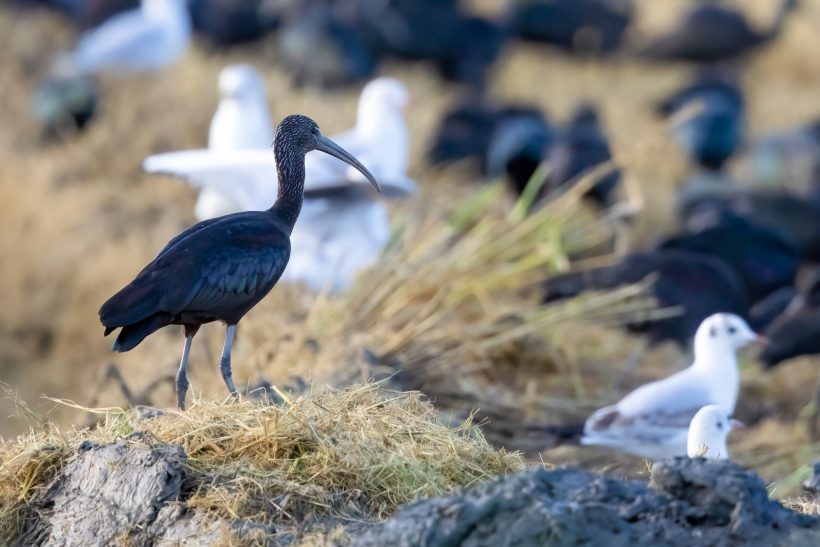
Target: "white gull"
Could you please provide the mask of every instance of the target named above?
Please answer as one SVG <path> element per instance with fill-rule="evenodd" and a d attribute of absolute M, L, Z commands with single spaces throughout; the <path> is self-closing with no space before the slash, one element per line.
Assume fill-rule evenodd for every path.
<path fill-rule="evenodd" d="M 726 442 L 729 433 L 733 427 L 739 426 L 740 422 L 732 419 L 726 410 L 719 405 L 712 404 L 702 407 L 693 417 L 688 430 L 687 453 L 688 457 L 704 457 L 708 459 L 728 459 L 728 452 Z"/>

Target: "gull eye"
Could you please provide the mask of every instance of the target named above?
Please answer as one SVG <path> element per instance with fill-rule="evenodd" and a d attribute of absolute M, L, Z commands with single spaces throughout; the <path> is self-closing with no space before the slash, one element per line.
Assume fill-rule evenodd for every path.
<path fill-rule="evenodd" d="M 728 333 L 730 334 L 734 334 L 738 331 L 737 330 L 735 326 L 729 326 L 728 329 Z"/>
<path fill-rule="evenodd" d="M 723 422 L 719 421 L 716 425 L 718 430 L 722 430 L 723 428 Z"/>
<path fill-rule="evenodd" d="M 709 332 L 710 337 L 714 337 L 713 338 L 717 336 L 717 330 L 715 327 L 711 327 L 709 331 Z"/>

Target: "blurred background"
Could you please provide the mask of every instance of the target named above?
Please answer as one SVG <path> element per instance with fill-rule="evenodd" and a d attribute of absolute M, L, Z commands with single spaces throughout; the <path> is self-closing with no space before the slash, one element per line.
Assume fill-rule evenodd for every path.
<path fill-rule="evenodd" d="M 688 351 L 667 340 L 653 346 L 617 386 L 610 381 L 630 355 L 644 347 L 647 340 L 607 321 L 588 321 L 572 312 L 480 357 L 437 350 L 463 335 L 455 321 L 424 349 L 401 341 L 410 335 L 384 306 L 385 317 L 363 321 L 365 297 L 400 260 L 453 220 L 462 205 L 515 178 L 510 162 L 494 170 L 488 160 L 490 141 L 510 104 L 541 112 L 549 128 L 566 128 L 581 103 L 595 108 L 608 152 L 582 166 L 592 168 L 611 157 L 621 177 L 605 208 L 617 203 L 618 241 L 551 261 L 523 284 L 487 295 L 523 312 L 542 308 L 537 281 L 581 266 L 616 263 L 625 253 L 651 249 L 659 240 L 687 229 L 679 213 L 681 189 L 710 183 L 788 193 L 812 204 L 820 159 L 820 135 L 811 131 L 820 118 L 820 65 L 813 54 L 820 46 L 820 2 L 765 0 L 707 3 L 737 14 L 754 34 L 738 32 L 727 19 L 705 19 L 677 33 L 700 1 L 588 0 L 574 2 L 509 0 L 193 0 L 183 4 L 192 21 L 193 36 L 157 66 L 131 71 L 126 65 L 64 70 L 62 61 L 94 29 L 140 4 L 131 0 L 9 0 L 0 8 L 0 379 L 34 410 L 63 426 L 88 423 L 89 415 L 44 398 L 53 397 L 93 406 L 170 405 L 182 338 L 176 328 L 165 329 L 128 354 L 113 354 L 96 315 L 100 305 L 152 259 L 170 237 L 194 223 L 197 190 L 181 180 L 144 173 L 141 162 L 150 154 L 207 147 L 209 125 L 220 100 L 218 79 L 221 69 L 236 63 L 252 64 L 262 76 L 273 124 L 292 112 L 309 115 L 331 136 L 354 126 L 361 87 L 376 75 L 397 78 L 408 88 L 409 174 L 420 192 L 389 204 L 395 242 L 348 295 L 316 295 L 300 283 L 282 283 L 241 323 L 234 358 L 234 377 L 245 386 L 272 384 L 296 391 L 383 376 L 431 396 L 445 416 L 464 417 L 477 407 L 492 441 L 555 464 L 568 463 L 640 474 L 644 463 L 596 449 L 561 446 L 561 427 L 582 422 L 595 408 L 614 402 L 637 385 L 668 375 L 689 363 Z M 799 485 L 819 447 L 810 430 L 819 360 L 805 344 L 787 364 L 763 371 L 755 350 L 743 352 L 739 416 L 749 427 L 731 436 L 730 450 L 734 458 L 761 471 L 785 495 Z M 193 346 L 190 373 L 194 393 L 210 399 L 225 396 L 216 365 L 223 328 L 208 324 Z M 785 305 L 804 290 L 814 257 L 801 246 L 795 271 L 755 301 L 783 287 L 792 289 Z M 29 427 L 10 401 L 0 402 L 0 436 L 16 435 Z M 579 217 L 602 218 L 601 208 L 575 200 Z M 505 214 L 515 206 L 515 192 L 503 192 L 494 207 Z M 513 329 L 516 319 L 487 313 L 486 323 Z M 769 138 L 782 135 L 770 156 L 754 157 Z M 115 365 L 130 393 L 118 389 L 109 365 Z M 729 87 L 728 107 L 708 90 Z M 688 36 L 695 45 L 675 49 L 674 36 Z M 448 353 L 437 373 L 428 375 L 431 362 Z M 407 299 L 433 299 L 420 289 Z M 690 85 L 685 97 L 662 103 Z M 802 332 L 816 324 L 807 312 Z M 695 95 L 693 110 L 680 113 Z"/>

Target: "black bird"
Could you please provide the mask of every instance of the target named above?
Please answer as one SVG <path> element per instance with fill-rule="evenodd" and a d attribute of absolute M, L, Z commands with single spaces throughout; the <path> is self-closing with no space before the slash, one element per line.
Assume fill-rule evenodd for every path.
<path fill-rule="evenodd" d="M 192 23 L 195 31 L 206 39 L 212 46 L 227 46 L 254 41 L 278 27 L 288 7 L 287 2 L 280 2 L 270 3 L 263 0 L 189 0 L 189 7 Z"/>
<path fill-rule="evenodd" d="M 683 195 L 679 201 L 679 213 L 684 224 L 693 227 L 708 222 L 726 212 L 737 214 L 753 220 L 756 224 L 775 233 L 794 248 L 802 260 L 816 263 L 820 262 L 820 205 L 813 200 L 787 191 L 745 187 L 727 184 L 713 184 L 707 189 L 694 190 Z"/>
<path fill-rule="evenodd" d="M 744 284 L 746 293 L 751 303 L 756 303 L 778 289 L 793 285 L 800 265 L 799 257 L 795 249 L 774 232 L 756 224 L 753 220 L 730 211 L 723 211 L 713 222 L 694 232 L 685 232 L 668 238 L 660 243 L 659 249 L 686 251 L 708 256 L 725 261 L 738 275 Z"/>
<path fill-rule="evenodd" d="M 178 405 L 183 410 L 188 385 L 187 364 L 192 340 L 201 324 L 222 320 L 228 327 L 220 367 L 223 378 L 231 394 L 237 395 L 231 372 L 230 357 L 236 325 L 246 313 L 268 294 L 283 273 L 290 256 L 290 235 L 302 207 L 305 175 L 304 157 L 308 151 L 321 150 L 355 167 L 379 190 L 379 185 L 366 168 L 347 152 L 323 135 L 314 121 L 300 114 L 285 117 L 277 129 L 273 146 L 279 185 L 277 199 L 269 210 L 237 213 L 200 222 L 172 239 L 153 261 L 144 268 L 133 281 L 103 304 L 99 313 L 106 335 L 122 327 L 112 348 L 118 352 L 129 351 L 155 331 L 168 325 L 183 325 L 186 339 L 176 382 Z"/>
<path fill-rule="evenodd" d="M 545 281 L 544 302 L 557 301 L 578 295 L 589 290 L 608 290 L 640 282 L 652 275 L 656 276 L 651 285 L 650 291 L 660 307 L 675 307 L 680 309 L 681 314 L 664 318 L 634 321 L 626 325 L 628 331 L 646 334 L 650 346 L 669 340 L 675 342 L 682 348 L 686 349 L 702 320 L 715 313 L 724 312 L 734 313 L 745 318 L 749 305 L 743 284 L 735 271 L 719 259 L 681 250 L 656 250 L 632 253 L 614 265 L 560 275 Z"/>
<path fill-rule="evenodd" d="M 574 53 L 585 54 L 607 54 L 613 52 L 620 46 L 624 34 L 631 22 L 633 14 L 633 6 L 631 0 L 516 0 L 508 7 L 507 18 L 511 33 L 525 40 L 546 43 Z"/>
<path fill-rule="evenodd" d="M 720 170 L 724 164 L 738 149 L 742 143 L 745 123 L 743 95 L 733 76 L 726 73 L 709 71 L 698 74 L 694 81 L 661 102 L 657 108 L 659 114 L 668 117 L 676 114 L 685 108 L 691 106 L 700 108 L 675 127 L 675 134 L 678 142 L 688 155 L 692 161 L 707 169 Z"/>
<path fill-rule="evenodd" d="M 451 36 L 451 43 L 435 60 L 440 75 L 448 81 L 470 85 L 479 90 L 485 87 L 492 66 L 500 56 L 506 40 L 506 31 L 495 22 L 480 18 L 471 16 L 463 17 L 458 20 Z"/>
<path fill-rule="evenodd" d="M 810 278 L 804 288 L 796 295 L 782 314 L 766 329 L 765 334 L 768 339 L 768 343 L 760 354 L 760 360 L 767 369 L 775 366 L 788 359 L 798 356 L 820 354 L 820 272 L 815 272 Z"/>
<path fill-rule="evenodd" d="M 447 111 L 437 127 L 427 152 L 428 161 L 432 165 L 440 165 L 462 160 L 472 160 L 482 171 L 487 172 L 489 151 L 496 129 L 509 120 L 524 117 L 537 117 L 542 115 L 537 108 L 524 105 L 508 104 L 500 104 L 475 97 L 468 97 Z"/>
<path fill-rule="evenodd" d="M 576 110 L 570 122 L 559 137 L 555 145 L 550 148 L 547 157 L 549 173 L 546 183 L 546 190 L 550 192 L 570 182 L 576 182 L 583 174 L 612 159 L 608 140 L 602 129 L 596 108 L 589 104 L 582 104 Z M 591 189 L 586 192 L 585 197 L 600 207 L 605 208 L 614 203 L 615 191 L 620 179 L 620 171 L 616 169 L 604 175 Z"/>
<path fill-rule="evenodd" d="M 488 149 L 486 171 L 489 176 L 494 177 L 506 174 L 507 180 L 516 196 L 522 194 L 539 165 L 544 161 L 549 150 L 556 140 L 556 131 L 549 124 L 543 113 L 534 109 L 530 111 L 523 111 L 496 124 Z"/>
<path fill-rule="evenodd" d="M 688 13 L 680 24 L 667 35 L 659 37 L 646 46 L 642 53 L 645 58 L 661 60 L 673 60 L 706 63 L 713 63 L 731 60 L 745 55 L 775 39 L 780 34 L 787 16 L 798 4 L 797 0 L 783 0 L 771 26 L 765 31 L 754 30 L 740 12 L 718 5 L 714 2 L 701 2 Z"/>

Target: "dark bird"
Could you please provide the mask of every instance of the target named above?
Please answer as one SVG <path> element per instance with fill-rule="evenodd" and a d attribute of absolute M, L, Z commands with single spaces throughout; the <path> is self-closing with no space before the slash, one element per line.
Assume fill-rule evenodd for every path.
<path fill-rule="evenodd" d="M 631 22 L 633 15 L 633 6 L 631 0 L 514 0 L 510 5 L 507 12 L 507 20 L 512 34 L 526 40 L 550 44 L 566 51 L 581 54 L 607 54 L 616 50 L 620 45 L 625 32 Z"/>
<path fill-rule="evenodd" d="M 342 9 L 343 5 L 335 5 L 325 1 L 312 1 L 298 4 L 284 16 L 283 27 L 276 33 L 280 53 L 284 66 L 292 75 L 296 85 L 313 84 L 329 87 L 344 85 L 370 78 L 375 72 L 381 57 L 380 53 L 366 38 L 353 20 L 346 16 Z"/>
<path fill-rule="evenodd" d="M 257 40 L 278 27 L 285 12 L 288 2 L 278 2 L 270 3 L 263 0 L 189 0 L 189 6 L 194 30 L 212 45 L 217 46 L 228 46 Z"/>
<path fill-rule="evenodd" d="M 703 320 L 714 313 L 729 312 L 743 317 L 747 315 L 749 305 L 742 281 L 730 267 L 719 259 L 681 250 L 656 250 L 632 253 L 614 265 L 560 275 L 545 281 L 544 302 L 557 301 L 578 295 L 588 290 L 609 290 L 643 281 L 654 275 L 649 291 L 661 308 L 677 308 L 681 314 L 668 317 L 636 320 L 625 325 L 630 332 L 646 334 L 650 346 L 666 341 L 676 342 L 681 348 L 686 348 Z"/>
<path fill-rule="evenodd" d="M 500 25 L 492 21 L 476 17 L 462 17 L 458 20 L 451 36 L 451 44 L 434 60 L 441 76 L 448 81 L 470 85 L 479 90 L 485 88 L 492 66 L 501 55 L 506 39 L 506 32 Z"/>
<path fill-rule="evenodd" d="M 602 128 L 596 108 L 589 104 L 582 104 L 577 109 L 568 125 L 559 136 L 556 143 L 549 149 L 546 159 L 549 171 L 545 190 L 551 192 L 568 183 L 575 183 L 584 175 L 612 158 L 608 140 Z M 585 193 L 585 197 L 600 207 L 605 208 L 614 202 L 616 189 L 620 179 L 620 171 L 616 169 L 605 174 Z"/>
<path fill-rule="evenodd" d="M 549 150 L 556 140 L 556 130 L 550 126 L 543 112 L 533 109 L 529 111 L 522 111 L 497 123 L 488 146 L 486 171 L 490 178 L 505 175 L 512 190 L 516 195 L 521 195 L 538 167 L 544 161 Z"/>
<path fill-rule="evenodd" d="M 488 166 L 488 154 L 496 129 L 509 120 L 524 117 L 536 117 L 541 116 L 539 109 L 524 105 L 500 104 L 479 98 L 469 97 L 457 104 L 446 112 L 435 131 L 427 152 L 428 161 L 432 165 L 441 165 L 463 160 L 470 160 L 485 173 Z"/>
<path fill-rule="evenodd" d="M 307 152 L 318 149 L 356 167 L 379 190 L 379 186 L 368 170 L 351 155 L 322 134 L 314 121 L 302 115 L 290 115 L 277 128 L 273 146 L 278 178 L 278 196 L 271 208 L 265 211 L 246 211 L 200 222 L 172 239 L 153 261 L 144 268 L 133 281 L 103 304 L 99 313 L 106 335 L 118 328 L 122 328 L 113 345 L 114 352 L 130 351 L 153 332 L 168 325 L 184 325 L 185 344 L 176 382 L 178 405 L 183 410 L 188 384 L 187 365 L 192 339 L 202 324 L 222 320 L 228 327 L 220 365 L 222 376 L 231 394 L 237 395 L 232 377 L 230 358 L 236 325 L 246 313 L 268 294 L 283 273 L 290 256 L 290 235 L 301 209 L 304 196 L 305 166 L 304 159 Z"/>
<path fill-rule="evenodd" d="M 760 31 L 753 28 L 741 13 L 713 2 L 699 2 L 684 18 L 675 29 L 649 43 L 642 52 L 643 57 L 659 60 L 672 60 L 705 63 L 713 63 L 731 60 L 745 55 L 773 41 L 781 32 L 788 14 L 798 5 L 797 0 L 783 0 L 772 24 L 767 30 Z"/>
<path fill-rule="evenodd" d="M 800 265 L 800 260 L 796 250 L 776 233 L 759 225 L 748 218 L 730 211 L 723 211 L 713 222 L 691 232 L 684 232 L 668 238 L 659 244 L 658 249 L 686 251 L 712 257 L 723 261 L 735 271 L 742 281 L 749 299 L 752 304 L 761 300 L 780 288 L 793 285 Z"/>
<path fill-rule="evenodd" d="M 47 139 L 58 138 L 63 136 L 72 135 L 81 130 L 91 121 L 97 112 L 99 101 L 99 90 L 95 81 L 89 76 L 58 71 L 52 75 L 45 78 L 39 85 L 32 99 L 32 115 L 39 123 L 42 128 L 43 134 Z"/>
<path fill-rule="evenodd" d="M 765 368 L 772 368 L 784 361 L 798 356 L 820 354 L 820 272 L 815 272 L 809 279 L 805 286 L 793 299 L 782 314 L 766 329 L 765 334 L 768 339 L 768 343 L 759 356 Z"/>
<path fill-rule="evenodd" d="M 746 187 L 729 184 L 711 184 L 708 189 L 693 190 L 682 194 L 678 203 L 681 220 L 686 226 L 695 227 L 709 222 L 727 211 L 751 219 L 758 225 L 775 233 L 795 249 L 803 261 L 820 262 L 820 204 L 806 197 L 784 190 L 775 190 Z"/>
<path fill-rule="evenodd" d="M 726 73 L 709 71 L 698 74 L 692 82 L 662 101 L 657 108 L 659 114 L 669 118 L 688 107 L 693 109 L 691 114 L 674 127 L 674 133 L 679 144 L 694 163 L 711 170 L 719 170 L 730 157 L 738 150 L 742 143 L 745 125 L 744 102 L 741 90 L 733 76 Z"/>

